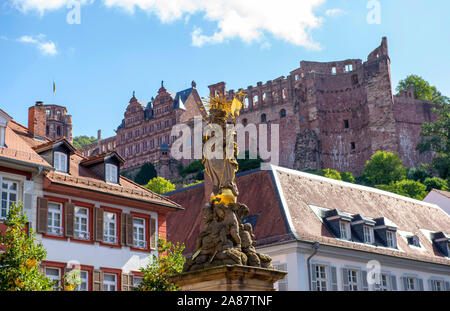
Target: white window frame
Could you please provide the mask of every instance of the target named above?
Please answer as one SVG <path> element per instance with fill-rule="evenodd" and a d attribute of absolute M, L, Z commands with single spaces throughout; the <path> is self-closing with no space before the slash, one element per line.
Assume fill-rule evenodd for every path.
<path fill-rule="evenodd" d="M 389 285 L 390 280 L 390 276 L 388 274 L 382 273 L 380 275 L 380 286 L 379 284 L 380 291 L 389 291 L 390 289 L 390 283 Z M 385 284 L 383 279 L 383 278 L 385 278 Z"/>
<path fill-rule="evenodd" d="M 346 64 L 345 67 L 345 72 L 352 72 L 353 70 L 353 64 Z"/>
<path fill-rule="evenodd" d="M 89 209 L 84 207 L 75 206 L 74 213 L 74 237 L 79 239 L 88 240 L 90 239 L 89 226 Z M 85 210 L 87 214 L 82 214 L 78 212 L 81 210 Z M 86 230 L 82 230 L 81 227 L 82 225 L 86 225 Z M 83 219 L 84 221 L 85 219 L 85 224 L 82 224 Z"/>
<path fill-rule="evenodd" d="M 106 182 L 117 184 L 118 169 L 117 165 L 107 163 L 106 165 L 105 163 L 105 178 Z"/>
<path fill-rule="evenodd" d="M 67 160 L 67 154 L 63 153 L 64 152 L 55 151 L 54 153 L 54 157 L 53 161 L 54 163 L 54 167 L 57 171 L 67 173 L 67 169 L 68 165 Z"/>
<path fill-rule="evenodd" d="M 45 276 L 49 278 L 52 281 L 57 281 L 57 282 L 54 286 L 54 290 L 57 291 L 61 290 L 60 289 L 61 283 L 61 270 L 60 268 L 50 267 L 46 267 L 45 270 Z M 54 270 L 55 270 L 59 273 L 58 274 L 57 276 L 52 275 L 48 275 L 47 272 L 49 269 Z"/>
<path fill-rule="evenodd" d="M 328 286 L 327 269 L 328 267 L 324 265 L 315 265 L 315 271 L 312 273 L 315 273 L 316 281 L 316 291 L 328 291 Z"/>
<path fill-rule="evenodd" d="M 110 212 L 104 211 L 104 228 L 103 232 L 104 236 L 103 241 L 104 243 L 113 244 L 117 244 L 117 214 L 113 212 Z M 113 219 L 108 218 L 107 215 L 110 214 L 114 216 Z M 112 230 L 111 231 L 110 224 L 114 224 L 114 229 Z M 114 231 L 113 235 L 112 231 Z"/>
<path fill-rule="evenodd" d="M 406 278 L 406 282 L 407 288 L 404 290 L 409 291 L 416 291 L 418 286 L 418 282 L 416 277 L 408 276 Z"/>
<path fill-rule="evenodd" d="M 432 279 L 431 282 L 432 287 L 429 289 L 432 291 L 445 291 L 445 284 L 443 280 Z M 440 284 L 439 286 L 439 290 L 438 288 L 438 284 Z"/>
<path fill-rule="evenodd" d="M 349 290 L 352 291 L 358 291 L 359 289 L 359 282 L 358 277 L 359 271 L 354 269 L 348 269 L 347 275 Z"/>
<path fill-rule="evenodd" d="M 397 243 L 396 242 L 396 235 L 394 231 L 391 231 L 387 230 L 386 233 L 386 237 L 387 247 L 392 248 L 396 248 Z"/>
<path fill-rule="evenodd" d="M 89 271 L 85 270 L 80 270 L 80 277 L 81 283 L 73 290 L 78 291 L 88 291 L 89 289 Z M 85 289 L 81 289 L 81 285 L 84 284 L 85 284 Z"/>
<path fill-rule="evenodd" d="M 135 276 L 133 276 L 133 287 L 137 288 L 142 282 L 143 281 L 143 277 Z"/>
<path fill-rule="evenodd" d="M 117 291 L 117 274 L 111 273 L 104 273 L 103 288 L 104 291 L 113 291 Z M 107 280 L 106 276 L 110 276 L 108 275 L 114 276 L 114 281 Z M 114 289 L 112 290 L 112 286 L 114 286 Z"/>
<path fill-rule="evenodd" d="M 134 217 L 133 220 L 133 241 L 134 247 L 143 249 L 147 248 L 146 233 L 146 219 L 142 218 Z M 136 221 L 142 221 L 142 224 L 136 224 Z M 142 235 L 143 239 L 140 239 L 139 236 L 142 232 Z"/>
<path fill-rule="evenodd" d="M 48 205 L 48 217 L 47 234 L 58 236 L 62 236 L 63 231 L 62 228 L 62 205 L 61 203 L 53 202 L 49 202 Z M 55 225 L 57 219 L 58 221 L 59 219 L 59 226 Z M 54 207 L 57 206 L 58 210 Z"/>
<path fill-rule="evenodd" d="M 351 232 L 350 223 L 345 221 L 341 221 L 339 222 L 340 230 L 340 238 L 346 240 L 351 240 Z"/>
<path fill-rule="evenodd" d="M 18 202 L 19 190 L 19 182 L 11 180 L 5 179 L 0 179 L 1 180 L 0 191 L 1 195 L 0 200 L 0 219 L 6 219 L 7 216 L 11 205 Z M 11 200 L 11 195 L 15 195 L 15 200 Z M 15 190 L 11 189 L 14 184 L 15 186 Z M 6 184 L 6 189 L 2 187 Z M 3 198 L 5 194 L 6 198 Z"/>
<path fill-rule="evenodd" d="M 6 127 L 0 125 L 0 147 L 6 147 L 5 140 Z"/>
<path fill-rule="evenodd" d="M 372 227 L 370 226 L 364 225 L 363 227 L 364 241 L 365 243 L 372 244 L 374 243 L 374 231 Z"/>

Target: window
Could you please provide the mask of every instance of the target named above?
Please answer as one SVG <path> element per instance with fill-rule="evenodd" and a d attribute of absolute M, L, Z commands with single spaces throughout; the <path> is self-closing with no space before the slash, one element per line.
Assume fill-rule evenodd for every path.
<path fill-rule="evenodd" d="M 88 271 L 85 271 L 81 270 L 80 273 L 80 277 L 81 283 L 75 289 L 75 291 L 88 291 L 89 278 L 88 277 Z"/>
<path fill-rule="evenodd" d="M 50 109 L 46 109 L 46 115 L 49 116 L 50 116 L 51 112 Z"/>
<path fill-rule="evenodd" d="M 356 149 L 356 145 L 355 142 L 351 142 L 351 150 L 355 150 Z"/>
<path fill-rule="evenodd" d="M 352 291 L 358 291 L 358 277 L 357 279 L 358 271 L 356 270 L 348 270 L 348 278 L 349 290 Z"/>
<path fill-rule="evenodd" d="M 337 74 L 337 70 L 336 66 L 333 66 L 331 70 L 332 74 L 335 75 Z"/>
<path fill-rule="evenodd" d="M 280 112 L 280 117 L 282 118 L 286 117 L 286 110 L 284 109 L 283 108 Z"/>
<path fill-rule="evenodd" d="M 431 280 L 431 290 L 434 291 L 444 291 L 443 281 L 441 280 Z"/>
<path fill-rule="evenodd" d="M 50 126 L 46 125 L 46 136 L 49 136 L 49 131 L 50 133 L 49 127 Z"/>
<path fill-rule="evenodd" d="M 53 235 L 62 235 L 62 205 L 58 203 L 54 203 L 50 202 L 48 204 L 48 222 L 47 233 Z"/>
<path fill-rule="evenodd" d="M 89 210 L 86 208 L 79 207 L 75 207 L 74 211 L 75 213 L 74 234 L 75 238 L 77 238 L 85 240 L 89 240 L 90 238 L 88 227 L 89 225 Z"/>
<path fill-rule="evenodd" d="M 146 248 L 145 233 L 145 219 L 139 218 L 133 218 L 133 232 L 134 236 L 133 242 L 135 247 L 140 248 Z"/>
<path fill-rule="evenodd" d="M 157 126 L 157 129 L 160 130 L 161 130 L 162 126 L 162 124 L 160 121 Z"/>
<path fill-rule="evenodd" d="M 125 134 L 121 134 L 121 140 L 122 142 L 125 141 Z"/>
<path fill-rule="evenodd" d="M 165 128 L 168 128 L 170 126 L 170 122 L 171 121 L 167 120 L 165 122 Z"/>
<path fill-rule="evenodd" d="M 60 269 L 58 268 L 47 268 L 46 267 L 45 272 L 46 277 L 50 278 L 51 281 L 56 281 L 54 288 L 55 291 L 59 291 L 60 289 L 60 283 L 61 279 L 60 274 Z"/>
<path fill-rule="evenodd" d="M 154 147 L 154 142 L 152 139 L 150 142 L 150 149 L 153 149 Z"/>
<path fill-rule="evenodd" d="M 158 146 L 161 146 L 162 144 L 162 137 L 159 137 L 158 140 Z"/>
<path fill-rule="evenodd" d="M 6 147 L 5 142 L 5 133 L 6 129 L 5 126 L 1 126 L 0 124 L 0 147 Z"/>
<path fill-rule="evenodd" d="M 175 125 L 176 123 L 176 118 L 173 118 L 172 121 L 172 125 Z"/>
<path fill-rule="evenodd" d="M 65 153 L 59 152 L 54 152 L 54 167 L 57 171 L 62 172 L 67 172 L 67 156 Z"/>
<path fill-rule="evenodd" d="M 117 223 L 116 219 L 117 217 L 115 213 L 108 212 L 104 212 L 104 242 L 107 243 L 112 244 L 116 244 L 117 242 L 117 238 L 116 231 L 117 233 L 116 227 Z"/>
<path fill-rule="evenodd" d="M 267 121 L 267 117 L 266 114 L 262 114 L 261 117 L 261 122 L 263 122 L 263 123 Z"/>
<path fill-rule="evenodd" d="M 369 226 L 363 226 L 364 240 L 365 243 L 372 244 L 374 243 L 374 237 L 373 228 Z"/>
<path fill-rule="evenodd" d="M 387 247 L 394 248 L 396 248 L 396 238 L 395 233 L 391 231 L 387 231 L 386 233 L 387 239 Z"/>
<path fill-rule="evenodd" d="M 1 194 L 1 202 L 0 219 L 2 219 L 6 218 L 7 214 L 8 214 L 9 208 L 13 203 L 17 203 L 18 189 L 18 183 L 12 181 L 4 180 L 2 181 Z"/>
<path fill-rule="evenodd" d="M 117 277 L 116 274 L 106 274 L 105 272 L 104 276 L 103 289 L 105 291 L 116 291 L 117 285 L 116 286 L 117 281 Z"/>
<path fill-rule="evenodd" d="M 346 65 L 345 66 L 345 72 L 348 72 L 353 71 L 353 65 L 352 64 L 348 64 Z"/>
<path fill-rule="evenodd" d="M 243 126 L 247 126 L 248 122 L 248 121 L 245 117 L 242 121 Z"/>
<path fill-rule="evenodd" d="M 147 149 L 147 143 L 145 140 L 143 143 L 143 151 L 146 151 Z"/>
<path fill-rule="evenodd" d="M 345 128 L 349 128 L 349 120 L 344 120 L 344 126 Z"/>
<path fill-rule="evenodd" d="M 380 291 L 389 291 L 388 279 L 388 275 L 384 274 L 381 274 L 380 277 Z"/>
<path fill-rule="evenodd" d="M 135 133 L 135 137 L 138 137 L 140 135 L 140 131 L 138 130 L 136 130 Z"/>
<path fill-rule="evenodd" d="M 135 147 L 136 153 L 139 153 L 140 151 L 140 144 L 137 144 Z"/>
<path fill-rule="evenodd" d="M 351 239 L 351 235 L 350 226 L 348 222 L 340 221 L 340 231 L 341 239 L 349 240 Z"/>
<path fill-rule="evenodd" d="M 416 236 L 410 236 L 412 237 L 408 237 L 407 240 L 409 245 L 412 245 L 416 247 L 421 247 L 420 244 L 419 238 Z"/>
<path fill-rule="evenodd" d="M 133 285 L 135 288 L 139 286 L 141 283 L 143 279 L 143 277 L 141 277 L 133 276 Z"/>
<path fill-rule="evenodd" d="M 416 289 L 416 278 L 412 277 L 406 277 L 406 290 L 409 291 L 415 291 Z"/>
<path fill-rule="evenodd" d="M 57 136 L 60 136 L 61 134 L 61 128 L 59 125 L 57 128 Z"/>
<path fill-rule="evenodd" d="M 327 291 L 327 281 L 326 270 L 326 266 L 320 265 L 316 265 L 315 267 L 315 271 L 314 271 L 316 278 L 316 291 Z"/>
<path fill-rule="evenodd" d="M 105 176 L 106 182 L 115 183 L 117 183 L 118 174 L 117 173 L 118 169 L 116 165 L 110 164 L 106 164 L 105 167 Z"/>
<path fill-rule="evenodd" d="M 154 125 L 151 125 L 150 128 L 150 132 L 153 132 L 154 130 Z"/>

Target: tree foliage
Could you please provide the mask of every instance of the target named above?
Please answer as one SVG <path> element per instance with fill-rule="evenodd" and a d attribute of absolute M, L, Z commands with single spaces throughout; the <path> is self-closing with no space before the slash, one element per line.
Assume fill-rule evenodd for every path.
<path fill-rule="evenodd" d="M 140 269 L 140 271 L 143 275 L 143 279 L 139 286 L 135 289 L 141 291 L 175 291 L 180 290 L 178 286 L 170 281 L 170 277 L 178 274 L 182 272 L 185 259 L 181 252 L 185 249 L 184 243 L 180 245 L 180 243 L 174 244 L 169 241 L 166 241 L 162 238 L 158 238 L 158 249 L 159 257 L 154 255 L 153 256 L 151 262 L 145 267 Z"/>
<path fill-rule="evenodd" d="M 35 234 L 30 227 L 27 235 L 26 228 L 27 218 L 23 211 L 23 204 L 20 202 L 11 206 L 4 224 L 8 227 L 0 236 L 0 244 L 5 248 L 4 252 L 0 254 L 0 291 L 45 291 L 52 290 L 55 284 L 48 278 L 43 275 L 39 270 L 39 263 L 46 258 L 46 252 L 42 244 L 35 242 Z"/>
<path fill-rule="evenodd" d="M 433 189 L 442 190 L 446 191 L 450 189 L 449 188 L 446 180 L 436 177 L 429 177 L 425 179 L 423 183 L 426 187 L 427 191 L 431 191 Z"/>
<path fill-rule="evenodd" d="M 97 141 L 97 140 L 95 137 L 91 136 L 91 137 L 84 135 L 82 136 L 77 136 L 73 138 L 73 146 L 77 149 L 91 144 Z"/>
<path fill-rule="evenodd" d="M 406 91 L 410 86 L 414 86 L 414 95 L 415 99 L 427 101 L 433 101 L 433 95 L 436 96 L 435 92 L 437 91 L 435 87 L 431 86 L 428 82 L 421 77 L 416 75 L 410 75 L 404 79 L 400 81 L 396 89 L 397 93 L 398 92 Z"/>
<path fill-rule="evenodd" d="M 390 152 L 382 151 L 377 151 L 366 164 L 363 174 L 367 180 L 371 185 L 388 185 L 395 182 L 405 179 L 406 175 L 406 168 L 403 166 L 402 161 L 399 156 Z"/>
<path fill-rule="evenodd" d="M 342 174 L 341 172 L 342 181 L 348 182 L 351 183 L 356 183 L 356 180 L 352 173 L 348 172 L 343 172 Z"/>
<path fill-rule="evenodd" d="M 403 179 L 405 180 L 395 181 L 397 182 L 392 182 L 388 185 L 376 185 L 375 187 L 382 190 L 387 191 L 398 194 L 404 196 L 419 200 L 423 200 L 423 199 L 427 194 L 427 187 L 423 184 L 416 181 Z"/>
<path fill-rule="evenodd" d="M 431 177 L 431 175 L 428 171 L 428 170 L 422 167 L 416 168 L 418 167 L 414 167 L 412 168 L 408 168 L 407 170 L 406 179 L 408 179 L 418 181 L 423 183 L 423 182 L 426 178 Z"/>
<path fill-rule="evenodd" d="M 169 192 L 174 191 L 176 187 L 175 186 L 171 181 L 166 179 L 162 177 L 158 177 L 151 179 L 144 187 L 154 192 L 159 194 L 163 194 Z"/>
<path fill-rule="evenodd" d="M 184 178 L 188 175 L 192 173 L 196 173 L 203 172 L 204 168 L 204 167 L 201 160 L 197 160 L 190 163 L 190 164 L 183 168 L 180 168 L 179 172 L 182 177 Z"/>
<path fill-rule="evenodd" d="M 204 182 L 200 180 L 196 180 L 195 182 L 185 185 L 183 185 L 183 188 L 186 188 L 196 185 L 203 183 Z"/>
<path fill-rule="evenodd" d="M 134 180 L 137 184 L 143 185 L 147 184 L 150 180 L 158 176 L 155 168 L 153 164 L 148 162 L 141 166 L 141 167 Z"/>

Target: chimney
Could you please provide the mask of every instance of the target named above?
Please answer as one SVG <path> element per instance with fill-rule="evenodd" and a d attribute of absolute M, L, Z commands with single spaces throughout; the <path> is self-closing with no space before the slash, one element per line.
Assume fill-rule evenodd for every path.
<path fill-rule="evenodd" d="M 42 101 L 37 101 L 35 105 L 29 108 L 28 115 L 28 128 L 30 132 L 33 136 L 35 138 L 41 139 L 45 139 L 46 135 L 46 112 Z"/>
<path fill-rule="evenodd" d="M 97 135 L 97 140 L 100 141 L 101 139 L 101 131 L 99 128 Z"/>

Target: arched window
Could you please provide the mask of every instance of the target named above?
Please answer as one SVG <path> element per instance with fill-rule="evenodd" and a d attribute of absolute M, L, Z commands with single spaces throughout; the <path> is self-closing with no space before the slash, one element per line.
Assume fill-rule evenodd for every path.
<path fill-rule="evenodd" d="M 57 128 L 57 136 L 60 136 L 61 134 L 61 129 L 59 125 Z"/>
<path fill-rule="evenodd" d="M 286 110 L 285 109 L 281 109 L 280 113 L 280 117 L 283 118 L 287 117 L 286 116 Z"/>
<path fill-rule="evenodd" d="M 242 121 L 242 123 L 245 127 L 246 125 L 247 127 L 248 121 L 245 117 Z"/>
<path fill-rule="evenodd" d="M 267 119 L 266 114 L 262 114 L 261 117 L 261 122 L 263 123 L 267 121 Z"/>

